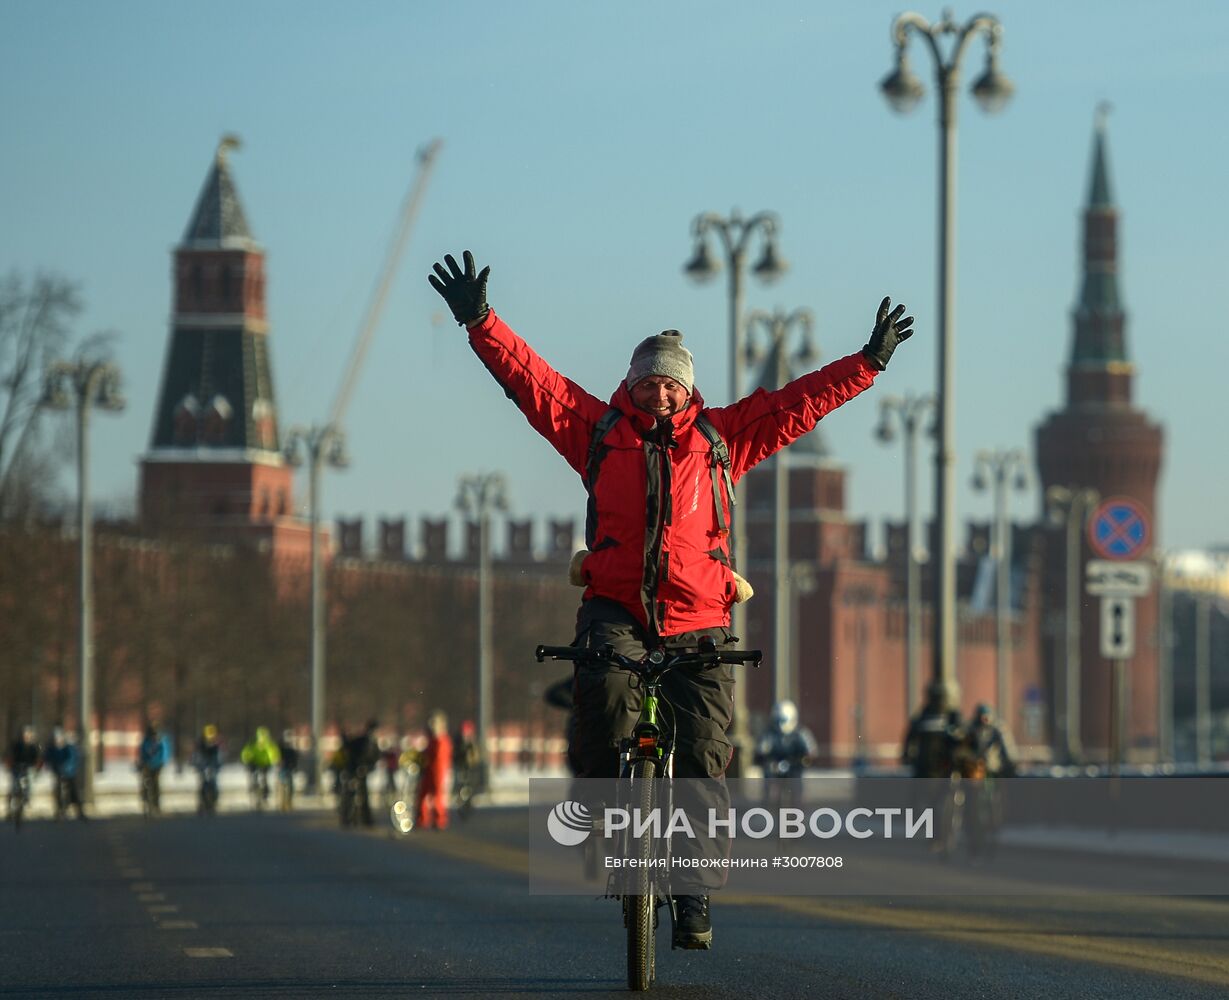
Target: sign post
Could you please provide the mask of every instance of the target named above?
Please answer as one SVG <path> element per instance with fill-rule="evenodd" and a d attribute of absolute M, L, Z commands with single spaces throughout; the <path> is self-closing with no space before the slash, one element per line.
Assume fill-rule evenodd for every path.
<path fill-rule="evenodd" d="M 1111 775 L 1117 777 L 1124 744 L 1126 723 L 1125 707 L 1128 660 L 1135 655 L 1135 599 L 1148 595 L 1152 585 L 1152 566 L 1144 559 L 1151 532 L 1148 512 L 1136 500 L 1123 497 L 1111 497 L 1098 505 L 1088 521 L 1089 546 L 1099 558 L 1086 563 L 1086 592 L 1101 597 L 1100 653 L 1111 664 L 1108 755 Z"/>

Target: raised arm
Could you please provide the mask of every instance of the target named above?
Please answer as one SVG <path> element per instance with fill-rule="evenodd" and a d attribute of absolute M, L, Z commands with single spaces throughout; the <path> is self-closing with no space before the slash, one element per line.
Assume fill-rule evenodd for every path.
<path fill-rule="evenodd" d="M 459 324 L 467 328 L 471 347 L 535 430 L 548 440 L 575 471 L 582 475 L 594 426 L 608 407 L 573 381 L 561 375 L 497 316 L 486 300 L 489 266 L 477 273 L 471 252 L 463 251 L 463 269 L 450 254 L 443 258 L 447 268 L 437 262 L 428 280 L 444 299 Z"/>
<path fill-rule="evenodd" d="M 871 335 L 862 350 L 800 377 L 782 388 L 771 392 L 759 390 L 732 405 L 710 411 L 713 423 L 726 439 L 731 455 L 732 475 L 737 480 L 756 464 L 813 429 L 822 417 L 871 386 L 878 372 L 885 369 L 897 346 L 912 335 L 913 316 L 904 316 L 905 305 L 892 309 L 890 299 L 886 296 L 879 305 Z"/>

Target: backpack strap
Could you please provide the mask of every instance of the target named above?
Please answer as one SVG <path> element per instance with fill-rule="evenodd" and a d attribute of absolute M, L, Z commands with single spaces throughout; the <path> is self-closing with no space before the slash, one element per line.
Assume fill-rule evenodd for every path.
<path fill-rule="evenodd" d="M 732 510 L 737 503 L 730 467 L 731 463 L 727 444 L 712 423 L 702 413 L 696 416 L 694 425 L 703 435 L 710 445 L 709 460 L 716 525 L 722 537 L 729 537 L 730 531 L 723 506 L 721 484 L 724 483 L 724 494 Z M 611 406 L 595 424 L 589 443 L 585 467 L 585 483 L 589 497 L 586 524 L 586 545 L 591 551 L 595 542 L 596 510 L 594 487 L 601 463 L 608 449 L 602 447 L 602 441 L 622 416 L 622 411 Z"/>
<path fill-rule="evenodd" d="M 622 412 L 616 407 L 610 407 L 595 424 L 589 443 L 585 466 L 585 484 L 588 495 L 586 518 L 586 547 L 592 551 L 595 541 L 597 514 L 594 487 L 601 463 L 609 449 L 601 446 L 605 437 L 622 416 Z"/>
<path fill-rule="evenodd" d="M 730 458 L 727 444 L 712 423 L 702 413 L 696 416 L 695 426 L 708 440 L 710 447 L 709 463 L 712 480 L 712 487 L 716 524 L 723 537 L 728 537 L 730 530 L 722 505 L 720 483 L 724 481 L 725 495 L 732 511 L 737 502 L 730 470 Z M 719 480 L 718 467 L 721 471 Z"/>

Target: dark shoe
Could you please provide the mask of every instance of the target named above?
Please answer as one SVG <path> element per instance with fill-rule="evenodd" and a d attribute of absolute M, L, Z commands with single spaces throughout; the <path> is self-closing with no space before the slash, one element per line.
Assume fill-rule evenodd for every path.
<path fill-rule="evenodd" d="M 712 942 L 712 931 L 709 910 L 709 897 L 705 895 L 680 895 L 674 897 L 673 913 L 675 921 L 673 929 L 672 947 L 676 949 L 710 949 Z"/>

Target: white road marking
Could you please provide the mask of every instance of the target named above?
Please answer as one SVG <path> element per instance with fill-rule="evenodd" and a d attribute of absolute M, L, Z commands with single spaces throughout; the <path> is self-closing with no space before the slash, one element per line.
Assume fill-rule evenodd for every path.
<path fill-rule="evenodd" d="M 162 904 L 160 905 L 149 905 L 147 908 L 151 914 L 168 913 L 175 913 L 179 911 L 179 906 L 171 904 Z"/>
<path fill-rule="evenodd" d="M 184 947 L 185 956 L 191 958 L 228 958 L 233 957 L 233 953 L 229 949 L 222 947 Z"/>
<path fill-rule="evenodd" d="M 156 922 L 156 926 L 160 929 L 167 930 L 183 930 L 198 929 L 198 923 L 188 920 L 164 920 Z"/>
<path fill-rule="evenodd" d="M 153 892 L 143 893 L 138 895 L 138 901 L 145 903 L 159 903 L 165 901 L 165 894 Z"/>

